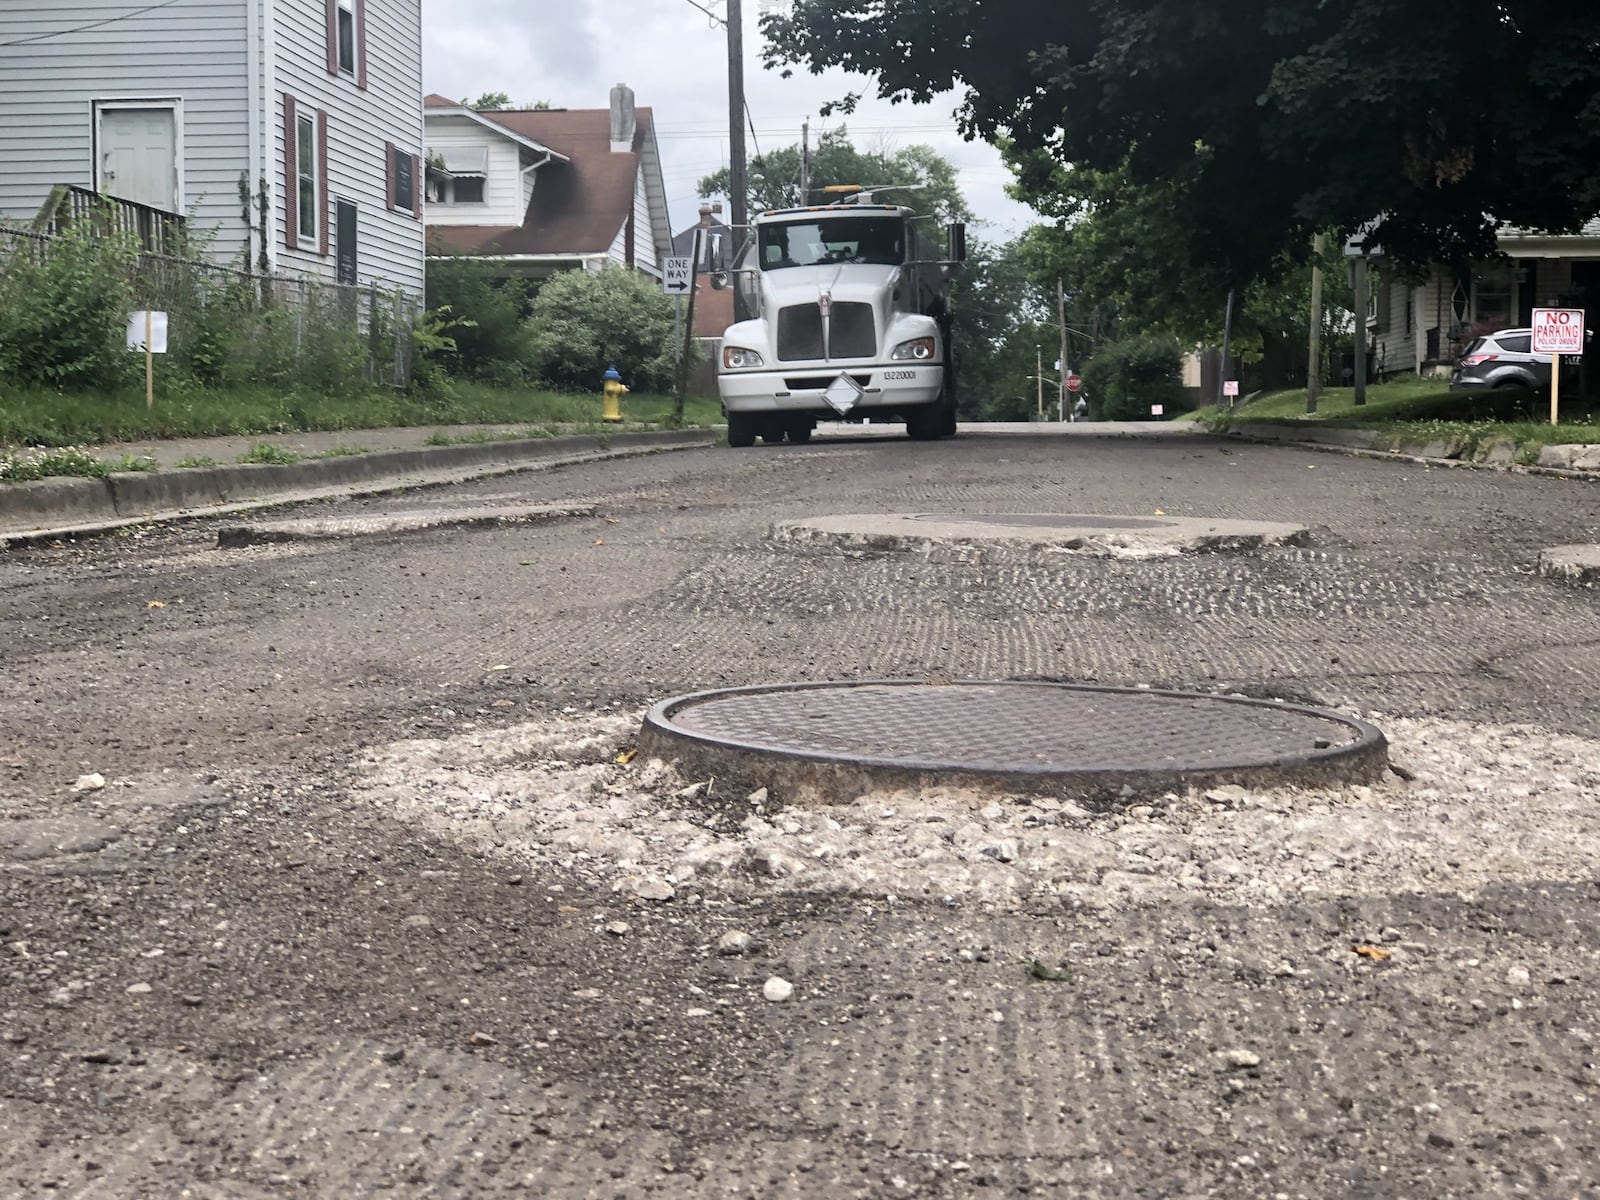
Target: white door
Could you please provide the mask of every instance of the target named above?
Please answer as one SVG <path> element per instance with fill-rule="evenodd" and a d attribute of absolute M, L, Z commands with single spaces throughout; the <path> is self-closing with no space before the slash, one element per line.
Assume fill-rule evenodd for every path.
<path fill-rule="evenodd" d="M 178 212 L 175 111 L 170 107 L 148 108 L 103 108 L 100 113 L 100 186 L 107 194 L 169 212 Z"/>

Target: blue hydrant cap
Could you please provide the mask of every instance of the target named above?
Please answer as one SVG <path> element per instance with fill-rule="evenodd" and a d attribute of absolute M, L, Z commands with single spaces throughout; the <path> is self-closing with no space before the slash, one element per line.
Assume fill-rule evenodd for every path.
<path fill-rule="evenodd" d="M 603 375 L 603 379 L 609 381 L 613 380 L 620 381 L 622 377 L 614 365 L 607 369 Z"/>

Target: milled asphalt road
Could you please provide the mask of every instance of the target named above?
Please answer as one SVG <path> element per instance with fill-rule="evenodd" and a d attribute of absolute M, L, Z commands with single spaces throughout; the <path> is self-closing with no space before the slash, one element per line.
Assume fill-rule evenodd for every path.
<path fill-rule="evenodd" d="M 810 446 L 691 450 L 274 514 L 348 518 L 416 508 L 594 504 L 594 514 L 546 523 L 223 549 L 206 521 L 0 555 L 6 669 L 0 689 L 0 1195 L 109 1197 L 426 1196 L 1598 1196 L 1596 1019 L 1600 1012 L 1600 890 L 1570 877 L 1457 892 L 1446 883 L 1367 894 L 1227 905 L 1205 899 L 1090 911 L 1061 903 L 928 902 L 850 893 L 690 892 L 662 905 L 616 895 L 586 867 L 528 866 L 420 829 L 356 797 L 365 754 L 398 739 L 455 735 L 704 689 L 790 679 L 1030 678 L 1244 692 L 1357 711 L 1600 736 L 1600 593 L 1536 573 L 1539 548 L 1595 541 L 1600 489 L 1556 479 L 1426 467 L 1192 438 L 1103 441 L 974 435 L 943 443 L 834 438 Z M 915 553 L 772 542 L 774 522 L 859 512 L 1155 514 L 1305 524 L 1309 544 L 1136 561 L 969 546 Z M 1346 948 L 1387 928 L 1441 962 L 1515 953 L 1537 969 L 1527 1007 L 1496 978 L 1384 972 Z M 1024 968 L 1047 949 L 1074 964 L 1068 982 L 1038 981 Z M 760 998 L 770 974 L 798 985 L 787 1004 Z M 745 954 L 718 954 L 717 939 L 734 929 L 752 935 Z M 1512 761 L 1478 788 L 1521 778 Z M 92 771 L 109 786 L 72 791 Z"/>

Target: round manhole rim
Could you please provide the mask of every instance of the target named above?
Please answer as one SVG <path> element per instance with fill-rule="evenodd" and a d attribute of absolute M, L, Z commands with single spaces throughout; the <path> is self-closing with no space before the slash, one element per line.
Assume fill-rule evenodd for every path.
<path fill-rule="evenodd" d="M 1226 782 L 1255 775 L 1284 774 L 1283 782 L 1302 782 L 1293 776 L 1305 771 L 1304 786 L 1336 781 L 1315 779 L 1318 769 L 1332 772 L 1342 764 L 1359 765 L 1377 757 L 1372 777 L 1386 767 L 1387 738 L 1378 727 L 1355 716 L 1318 706 L 1232 694 L 1133 686 L 1067 683 L 1047 680 L 954 679 L 933 681 L 925 678 L 786 682 L 702 690 L 664 699 L 651 706 L 642 721 L 645 734 L 716 756 L 743 755 L 770 763 L 788 762 L 896 776 L 943 773 L 979 780 L 1010 780 L 1082 786 L 1096 781 L 1141 782 L 1163 788 L 1181 780 Z M 674 724 L 672 715 L 697 703 L 740 695 L 872 688 L 918 687 L 1054 688 L 1073 692 L 1211 702 L 1293 713 L 1350 729 L 1356 736 L 1344 744 L 1277 756 L 1170 766 L 1085 763 L 1070 765 L 1017 763 L 1002 769 L 957 762 L 878 757 L 710 735 Z"/>

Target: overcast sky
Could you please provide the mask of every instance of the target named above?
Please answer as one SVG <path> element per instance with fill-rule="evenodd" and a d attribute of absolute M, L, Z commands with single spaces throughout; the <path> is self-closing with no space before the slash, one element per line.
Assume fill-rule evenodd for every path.
<path fill-rule="evenodd" d="M 424 72 L 426 89 L 458 100 L 504 90 L 518 106 L 544 100 L 559 108 L 600 108 L 608 105 L 610 86 L 621 81 L 634 89 L 638 104 L 654 109 L 674 231 L 693 223 L 698 209 L 697 180 L 726 164 L 728 117 L 725 31 L 686 0 L 458 0 L 451 3 L 424 3 Z M 786 79 L 761 67 L 760 0 L 744 0 L 747 98 L 761 150 L 798 143 L 802 121 L 810 115 L 813 140 L 826 126 L 846 123 L 856 143 L 866 148 L 885 138 L 891 149 L 917 143 L 930 144 L 959 168 L 961 186 L 987 240 L 1004 240 L 1031 221 L 1031 211 L 1005 197 L 1002 187 L 1010 177 L 991 146 L 963 141 L 955 130 L 950 96 L 928 107 L 865 101 L 854 116 L 823 122 L 817 115 L 822 104 L 864 84 L 842 73 Z M 705 0 L 706 6 L 722 14 L 725 0 Z"/>

